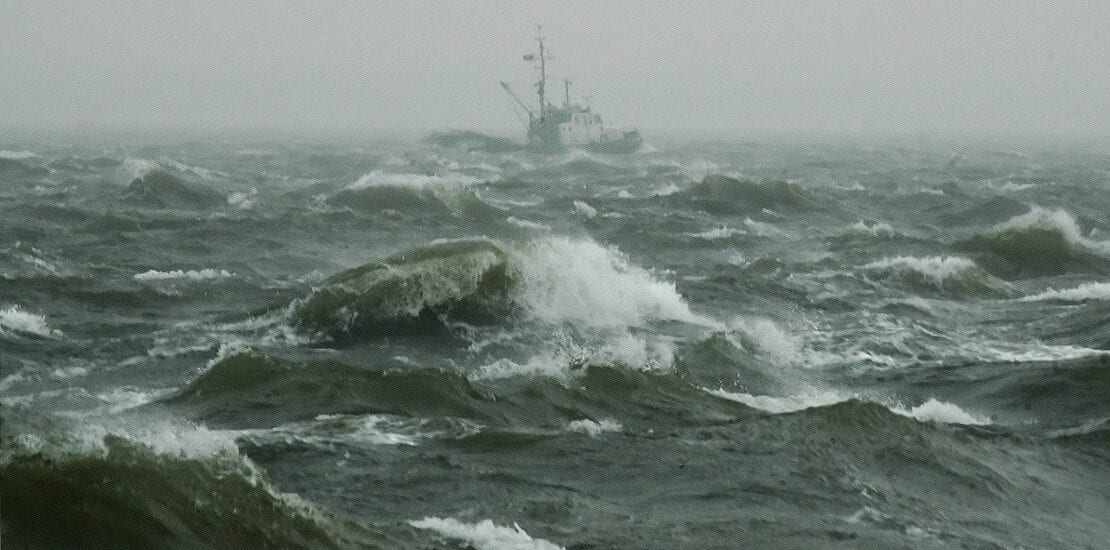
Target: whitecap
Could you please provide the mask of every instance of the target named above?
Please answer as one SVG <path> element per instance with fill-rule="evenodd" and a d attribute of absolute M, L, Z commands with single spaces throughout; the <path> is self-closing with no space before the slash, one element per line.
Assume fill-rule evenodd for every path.
<path fill-rule="evenodd" d="M 194 281 L 232 277 L 234 274 L 225 269 L 216 269 L 207 268 L 199 270 L 179 270 L 163 271 L 151 270 L 141 273 L 135 274 L 133 278 L 140 281 L 158 281 L 176 279 L 186 279 Z"/>
<path fill-rule="evenodd" d="M 793 412 L 810 408 L 831 405 L 845 401 L 851 398 L 835 392 L 828 391 L 805 393 L 791 396 L 779 397 L 738 392 L 730 392 L 723 389 L 715 389 L 701 388 L 709 393 L 718 397 L 741 403 L 753 408 L 776 414 Z"/>
<path fill-rule="evenodd" d="M 1053 300 L 1060 301 L 1079 302 L 1091 300 L 1110 300 L 1110 283 L 1100 282 L 1091 282 L 1082 284 L 1074 288 L 1057 290 L 1052 288 L 1038 294 L 1020 298 L 1020 301 L 1034 301 Z"/>
<path fill-rule="evenodd" d="M 543 539 L 533 538 L 516 524 L 511 527 L 498 526 L 488 519 L 475 523 L 465 523 L 453 518 L 426 517 L 420 520 L 410 520 L 408 523 L 415 528 L 434 531 L 445 537 L 462 541 L 479 550 L 565 550 L 564 547 Z"/>
<path fill-rule="evenodd" d="M 477 183 L 480 179 L 455 172 L 447 172 L 441 175 L 435 174 L 391 173 L 377 169 L 364 175 L 354 182 L 345 187 L 349 190 L 355 190 L 378 187 L 406 188 L 416 190 L 426 190 L 434 188 L 465 186 Z"/>
<path fill-rule="evenodd" d="M 25 311 L 15 304 L 5 309 L 0 309 L 0 335 L 6 332 L 27 333 L 46 338 L 58 338 L 65 335 L 59 330 L 50 328 L 47 324 L 44 315 Z"/>
<path fill-rule="evenodd" d="M 614 419 L 603 419 L 599 421 L 595 421 L 588 419 L 580 419 L 568 423 L 567 430 L 573 432 L 577 432 L 586 434 L 592 437 L 597 437 L 603 433 L 620 432 L 624 427 Z"/>
<path fill-rule="evenodd" d="M 598 211 L 587 203 L 579 200 L 573 201 L 573 205 L 578 213 L 586 216 L 586 217 L 591 219 L 596 217 L 598 215 Z"/>
<path fill-rule="evenodd" d="M 890 407 L 891 411 L 897 414 L 914 418 L 921 421 L 954 424 L 977 425 L 985 425 L 990 423 L 989 419 L 972 415 L 953 403 L 945 402 L 931 398 L 920 405 L 907 409 L 899 407 Z"/>
<path fill-rule="evenodd" d="M 721 225 L 708 230 L 696 233 L 686 233 L 687 236 L 704 240 L 717 240 L 730 238 L 737 235 L 744 235 L 747 233 L 744 229 L 732 228 L 725 225 Z"/>
<path fill-rule="evenodd" d="M 958 256 L 932 257 L 898 256 L 872 262 L 864 265 L 864 269 L 875 271 L 893 271 L 906 270 L 918 273 L 941 289 L 946 281 L 964 276 L 971 271 L 978 270 L 978 266 L 970 259 Z"/>

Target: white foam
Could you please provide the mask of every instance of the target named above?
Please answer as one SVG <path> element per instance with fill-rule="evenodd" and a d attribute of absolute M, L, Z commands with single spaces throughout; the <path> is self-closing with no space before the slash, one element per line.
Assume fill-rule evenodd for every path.
<path fill-rule="evenodd" d="M 1004 233 L 1032 229 L 1055 231 L 1063 235 L 1068 243 L 1105 255 L 1110 255 L 1110 241 L 1095 241 L 1084 237 L 1075 219 L 1067 212 L 1061 209 L 1050 210 L 1039 206 L 1034 206 L 1029 212 L 1014 217 L 993 227 L 990 232 L 996 236 Z"/>
<path fill-rule="evenodd" d="M 775 238 L 790 237 L 789 233 L 771 224 L 762 222 L 755 221 L 750 218 L 746 218 L 744 221 L 745 226 L 755 235 L 767 238 Z"/>
<path fill-rule="evenodd" d="M 843 229 L 845 234 L 852 234 L 869 235 L 878 238 L 884 238 L 891 239 L 897 236 L 897 232 L 888 224 L 884 222 L 875 222 L 870 225 L 861 220 L 853 224 L 847 226 Z"/>
<path fill-rule="evenodd" d="M 520 219 L 512 216 L 509 216 L 506 221 L 511 224 L 521 228 L 540 231 L 549 231 L 552 229 L 550 226 L 540 223 L 524 219 Z"/>
<path fill-rule="evenodd" d="M 196 166 L 192 166 L 167 157 L 162 157 L 160 161 L 182 172 L 187 172 L 192 173 L 206 180 L 214 180 L 218 176 L 227 176 L 218 171 Z"/>
<path fill-rule="evenodd" d="M 579 200 L 572 201 L 576 211 L 577 212 L 591 219 L 597 217 L 598 211 L 587 203 Z"/>
<path fill-rule="evenodd" d="M 82 377 L 88 375 L 88 370 L 86 367 L 76 366 L 72 366 L 68 367 L 59 367 L 52 370 L 50 376 L 56 379 L 63 380 L 75 377 Z"/>
<path fill-rule="evenodd" d="M 1050 288 L 1041 293 L 1021 298 L 1020 301 L 1034 301 L 1051 300 L 1077 302 L 1092 300 L 1110 300 L 1110 283 L 1100 282 L 1092 282 L 1082 284 L 1074 288 L 1058 290 Z"/>
<path fill-rule="evenodd" d="M 651 272 L 633 264 L 615 248 L 604 247 L 589 239 L 573 240 L 563 237 L 551 237 L 532 241 L 520 252 L 521 260 L 516 267 L 521 277 L 516 298 L 535 318 L 555 324 L 570 323 L 576 326 L 604 329 L 617 329 L 640 325 L 649 320 L 676 320 L 699 323 L 704 321 L 692 313 L 673 283 L 661 280 Z"/>
<path fill-rule="evenodd" d="M 955 404 L 941 401 L 932 398 L 919 405 L 909 409 L 897 407 L 890 407 L 891 411 L 897 414 L 914 418 L 920 421 L 955 424 L 978 425 L 985 425 L 990 423 L 989 419 L 976 416 L 965 411 Z"/>
<path fill-rule="evenodd" d="M 19 160 L 32 158 L 39 156 L 35 153 L 27 150 L 22 151 L 0 150 L 0 158 L 12 160 Z"/>
<path fill-rule="evenodd" d="M 454 172 L 447 172 L 441 175 L 435 174 L 391 173 L 377 169 L 362 176 L 355 182 L 348 185 L 345 189 L 354 190 L 381 187 L 406 188 L 416 190 L 426 190 L 465 186 L 479 182 L 477 178 Z"/>
<path fill-rule="evenodd" d="M 883 271 L 890 271 L 907 270 L 916 272 L 933 282 L 938 288 L 942 287 L 946 280 L 957 278 L 969 272 L 978 268 L 974 261 L 967 258 L 955 256 L 941 257 L 928 257 L 898 256 L 869 263 L 863 266 L 866 270 Z"/>
<path fill-rule="evenodd" d="M 235 206 L 242 210 L 245 210 L 253 208 L 257 201 L 258 189 L 252 187 L 250 190 L 242 192 L 235 192 L 229 195 L 227 199 L 227 203 L 232 206 Z"/>
<path fill-rule="evenodd" d="M 1030 189 L 1036 187 L 1036 184 L 1015 184 L 1011 181 L 1007 181 L 1002 186 L 988 180 L 980 184 L 980 188 L 1002 194 L 1018 192 Z"/>
<path fill-rule="evenodd" d="M 463 541 L 479 550 L 565 550 L 564 547 L 543 539 L 533 538 L 516 524 L 511 527 L 498 526 L 488 519 L 476 523 L 468 524 L 453 518 L 426 517 L 421 520 L 411 520 L 407 523 L 416 528 L 435 531 L 447 538 Z"/>
<path fill-rule="evenodd" d="M 651 192 L 651 196 L 662 197 L 669 196 L 675 193 L 682 191 L 682 188 L 672 183 L 661 187 L 653 189 Z"/>
<path fill-rule="evenodd" d="M 775 363 L 781 365 L 795 365 L 803 363 L 806 358 L 803 339 L 784 330 L 776 323 L 770 319 L 752 318 L 735 320 L 724 334 L 730 343 L 740 349 L 756 348 L 750 351 L 763 353 Z"/>
<path fill-rule="evenodd" d="M 1039 341 L 1014 343 L 1016 342 L 969 342 L 961 345 L 960 354 L 966 357 L 971 357 L 984 362 L 1004 362 L 1008 363 L 1064 361 L 1089 357 L 1110 356 L 1110 350 L 1103 350 L 1071 345 L 1059 345 L 1045 344 Z"/>
<path fill-rule="evenodd" d="M 132 180 L 142 178 L 148 173 L 161 167 L 156 163 L 145 159 L 135 158 L 126 158 L 122 164 L 123 169 L 127 172 Z"/>
<path fill-rule="evenodd" d="M 0 309 L 0 333 L 11 331 L 33 334 L 47 338 L 58 338 L 65 335 L 59 330 L 53 329 L 48 326 L 44 315 L 23 311 L 18 305 L 13 305 L 5 309 Z"/>
<path fill-rule="evenodd" d="M 186 279 L 196 281 L 211 279 L 231 277 L 235 275 L 225 269 L 216 269 L 206 268 L 199 270 L 179 270 L 163 271 L 151 270 L 141 273 L 135 274 L 133 278 L 140 281 L 158 281 L 176 279 Z"/>
<path fill-rule="evenodd" d="M 604 433 L 619 432 L 624 428 L 620 423 L 612 419 L 603 419 L 600 421 L 595 421 L 588 419 L 582 419 L 569 422 L 567 426 L 567 431 L 584 433 L 592 437 L 596 437 Z"/>
<path fill-rule="evenodd" d="M 736 228 L 731 228 L 725 225 L 721 225 L 712 229 L 697 233 L 687 233 L 688 236 L 695 238 L 706 240 L 713 240 L 726 239 L 738 235 L 744 235 L 747 233 L 745 230 Z"/>
<path fill-rule="evenodd" d="M 742 403 L 753 408 L 776 414 L 789 413 L 816 407 L 824 407 L 854 399 L 860 399 L 858 395 L 840 393 L 833 391 L 813 391 L 790 396 L 781 397 L 732 392 L 721 389 L 714 390 L 701 388 L 712 395 Z M 974 425 L 985 425 L 990 423 L 989 419 L 970 414 L 954 404 L 934 399 L 930 399 L 920 405 L 907 409 L 900 406 L 884 405 L 893 413 L 925 422 Z"/>
<path fill-rule="evenodd" d="M 793 412 L 810 408 L 832 405 L 848 400 L 851 396 L 846 396 L 830 391 L 814 392 L 782 397 L 778 397 L 745 393 L 730 392 L 723 389 L 712 390 L 707 388 L 703 388 L 707 393 L 726 399 L 738 402 L 757 409 L 776 414 Z"/>

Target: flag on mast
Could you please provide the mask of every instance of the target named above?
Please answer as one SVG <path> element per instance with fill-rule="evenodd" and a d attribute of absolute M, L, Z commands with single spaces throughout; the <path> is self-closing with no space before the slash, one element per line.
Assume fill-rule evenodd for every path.
<path fill-rule="evenodd" d="M 534 61 L 535 57 L 534 54 L 527 54 L 523 56 L 523 60 L 526 61 Z"/>

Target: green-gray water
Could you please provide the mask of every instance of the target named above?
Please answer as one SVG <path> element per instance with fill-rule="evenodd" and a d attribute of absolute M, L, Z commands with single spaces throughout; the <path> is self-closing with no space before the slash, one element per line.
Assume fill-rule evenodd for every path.
<path fill-rule="evenodd" d="M 713 143 L 652 148 L 626 157 L 474 151 L 423 144 L 212 141 L 126 145 L 40 141 L 3 144 L 0 165 L 0 491 L 4 546 L 32 547 L 729 548 L 1102 548 L 1110 532 L 1110 156 L 1059 146 Z"/>

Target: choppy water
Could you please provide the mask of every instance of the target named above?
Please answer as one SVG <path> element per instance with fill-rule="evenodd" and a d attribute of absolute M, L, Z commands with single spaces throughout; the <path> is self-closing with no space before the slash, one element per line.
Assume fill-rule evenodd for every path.
<path fill-rule="evenodd" d="M 0 155 L 0 471 L 5 544 L 41 547 L 95 547 L 672 548 L 803 547 L 1103 548 L 1110 533 L 1110 156 L 1066 147 L 909 146 L 754 143 L 661 147 L 627 157 L 468 152 L 415 143 L 254 143 L 216 139 L 174 144 L 107 145 L 44 141 L 8 144 Z"/>

